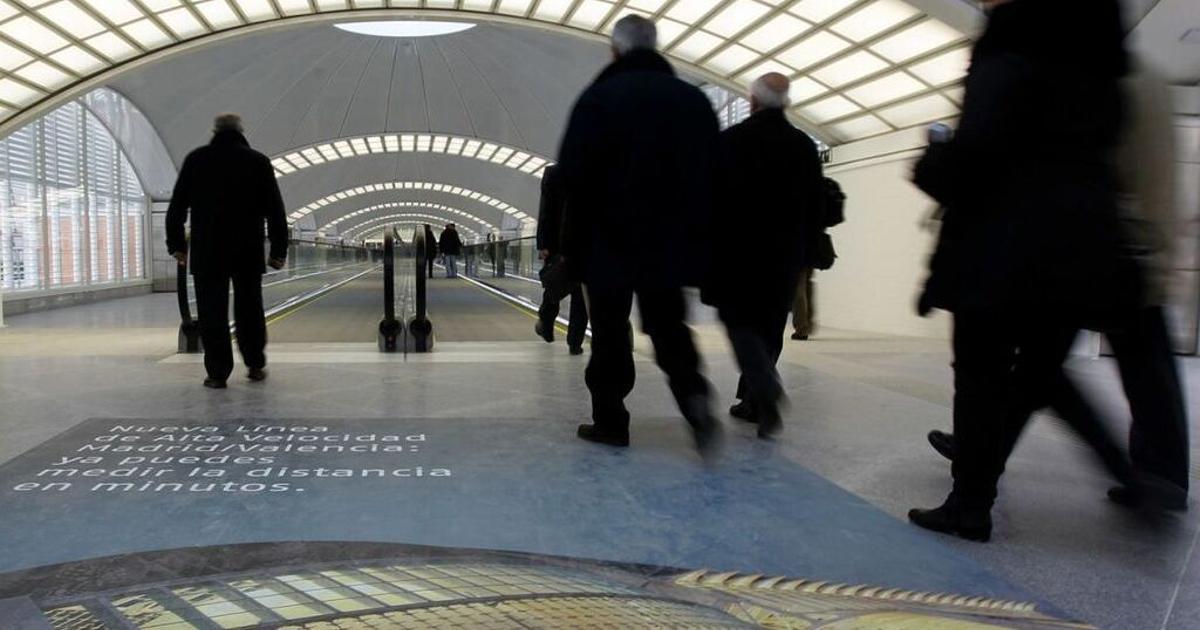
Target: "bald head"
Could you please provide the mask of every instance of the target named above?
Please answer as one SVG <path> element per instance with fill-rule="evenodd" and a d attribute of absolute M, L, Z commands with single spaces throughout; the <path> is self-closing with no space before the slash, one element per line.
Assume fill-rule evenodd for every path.
<path fill-rule="evenodd" d="M 775 72 L 764 74 L 750 85 L 750 97 L 751 109 L 755 112 L 766 109 L 785 109 L 789 104 L 790 81 L 785 75 Z"/>

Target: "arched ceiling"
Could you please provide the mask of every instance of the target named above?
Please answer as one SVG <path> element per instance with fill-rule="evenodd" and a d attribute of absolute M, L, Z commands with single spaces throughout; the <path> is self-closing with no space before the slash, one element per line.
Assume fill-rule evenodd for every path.
<path fill-rule="evenodd" d="M 504 230 L 530 230 L 540 195 L 540 168 L 553 159 L 571 104 L 610 58 L 604 35 L 621 15 L 636 11 L 659 23 L 662 47 L 689 80 L 713 82 L 740 91 L 754 77 L 772 69 L 794 76 L 792 117 L 815 136 L 834 144 L 957 115 L 958 84 L 965 68 L 967 36 L 914 6 L 955 0 L 753 0 L 21 0 L 0 0 L 0 135 L 60 100 L 100 85 L 112 87 L 136 104 L 158 131 L 173 162 L 208 140 L 212 115 L 226 110 L 243 114 L 252 145 L 273 158 L 291 221 L 310 231 L 367 207 L 402 201 L 456 207 Z M 435 37 L 378 37 L 335 29 L 337 22 L 417 17 L 475 22 L 473 29 Z M 370 186 L 395 182 L 434 182 L 443 187 L 397 190 Z M 476 197 L 455 194 L 454 188 L 470 190 Z"/>
<path fill-rule="evenodd" d="M 656 19 L 663 51 L 697 75 L 735 88 L 763 72 L 777 70 L 795 76 L 795 115 L 810 124 L 811 130 L 830 143 L 912 125 L 912 120 L 945 117 L 955 112 L 953 87 L 963 72 L 966 38 L 963 32 L 929 16 L 914 5 L 927 6 L 931 0 L 500 0 L 20 0 L 20 4 L 2 0 L 0 10 L 0 117 L 16 117 L 73 89 L 86 88 L 89 82 L 109 79 L 130 67 L 247 32 L 267 30 L 279 25 L 375 18 L 447 16 L 458 19 L 520 23 L 600 39 L 623 14 L 639 13 Z"/>

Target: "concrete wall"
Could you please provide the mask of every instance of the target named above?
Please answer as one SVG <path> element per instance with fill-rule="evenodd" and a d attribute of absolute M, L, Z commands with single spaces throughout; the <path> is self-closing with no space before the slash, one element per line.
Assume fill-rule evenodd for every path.
<path fill-rule="evenodd" d="M 842 329 L 912 336 L 948 337 L 948 320 L 943 313 L 923 319 L 915 314 L 915 301 L 926 275 L 927 258 L 933 247 L 934 234 L 923 224 L 935 205 L 909 182 L 909 172 L 919 152 L 913 149 L 921 144 L 919 135 L 903 133 L 834 149 L 835 162 L 826 169 L 827 175 L 838 181 L 847 195 L 846 222 L 830 231 L 840 258 L 832 270 L 818 274 L 818 318 L 821 325 Z"/>

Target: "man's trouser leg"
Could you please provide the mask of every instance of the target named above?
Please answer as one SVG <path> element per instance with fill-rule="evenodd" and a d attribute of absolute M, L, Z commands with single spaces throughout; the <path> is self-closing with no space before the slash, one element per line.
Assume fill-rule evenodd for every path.
<path fill-rule="evenodd" d="M 256 272 L 234 274 L 232 279 L 234 290 L 234 309 L 238 347 L 247 368 L 260 369 L 266 366 L 265 348 L 267 341 L 267 333 L 263 303 L 262 288 L 262 275 Z"/>
<path fill-rule="evenodd" d="M 542 300 L 538 310 L 538 317 L 543 326 L 553 327 L 555 324 L 560 311 L 560 304 L 558 292 L 550 288 L 544 288 Z"/>
<path fill-rule="evenodd" d="M 1015 337 L 1007 333 L 1012 321 L 988 312 L 962 311 L 955 313 L 953 335 L 955 393 L 954 397 L 953 422 L 957 452 L 952 465 L 954 487 L 950 500 L 962 506 L 973 509 L 990 509 L 996 495 L 996 484 L 1002 469 L 1002 451 L 1006 427 L 1009 420 L 1009 402 L 1013 393 L 1012 371 L 1017 348 Z"/>
<path fill-rule="evenodd" d="M 1128 459 L 1096 412 L 1073 382 L 1065 374 L 1063 366 L 1078 335 L 1078 328 L 1049 321 L 1039 321 L 1022 330 L 1019 340 L 1019 349 L 1013 373 L 1015 391 L 1001 457 L 1001 473 L 1020 434 L 1030 418 L 1037 410 L 1048 407 L 1092 448 L 1103 464 L 1116 479 L 1123 483 L 1132 483 L 1132 471 Z"/>
<path fill-rule="evenodd" d="M 570 295 L 569 319 L 567 337 L 568 346 L 572 348 L 581 348 L 585 340 L 588 321 L 588 312 L 581 285 L 572 284 Z"/>
<path fill-rule="evenodd" d="M 784 393 L 777 369 L 777 363 L 783 347 L 783 338 L 787 323 L 788 313 L 786 304 L 773 307 L 764 304 L 745 314 L 731 315 L 726 322 L 727 331 L 741 372 L 738 384 L 738 398 L 749 401 L 756 407 L 763 404 L 777 404 Z"/>
<path fill-rule="evenodd" d="M 813 282 L 814 269 L 806 268 L 801 271 L 793 304 L 792 317 L 792 324 L 794 332 L 802 336 L 808 336 L 814 333 L 815 323 L 815 286 Z"/>
<path fill-rule="evenodd" d="M 194 276 L 199 322 L 204 350 L 204 363 L 209 377 L 221 381 L 227 380 L 233 369 L 233 359 L 228 317 L 230 276 L 223 273 L 213 273 Z"/>
<path fill-rule="evenodd" d="M 695 346 L 690 329 L 686 323 L 686 304 L 684 294 L 680 288 L 638 290 L 638 302 L 643 331 L 651 338 L 655 351 L 655 359 L 658 366 L 667 376 L 669 386 L 681 410 L 687 415 L 693 407 L 685 402 L 694 397 L 707 397 L 709 393 L 708 383 L 700 373 L 700 358 Z M 593 335 L 596 327 L 596 315 L 593 311 Z M 595 352 L 595 335 L 593 337 L 593 352 Z"/>
<path fill-rule="evenodd" d="M 592 320 L 592 353 L 584 376 L 592 399 L 593 421 L 599 430 L 608 433 L 623 434 L 628 432 L 630 415 L 623 402 L 633 387 L 635 379 L 635 368 L 632 355 L 632 339 L 629 333 L 629 319 L 632 307 L 633 293 L 632 289 L 616 288 L 598 288 L 589 286 L 584 289 L 587 293 L 588 310 Z"/>
<path fill-rule="evenodd" d="M 1130 454 L 1135 468 L 1167 480 L 1186 492 L 1189 486 L 1189 431 L 1187 413 L 1176 362 L 1169 335 L 1164 311 L 1160 306 L 1142 310 L 1127 329 L 1108 335 L 1120 372 L 1133 420 L 1130 433 Z"/>

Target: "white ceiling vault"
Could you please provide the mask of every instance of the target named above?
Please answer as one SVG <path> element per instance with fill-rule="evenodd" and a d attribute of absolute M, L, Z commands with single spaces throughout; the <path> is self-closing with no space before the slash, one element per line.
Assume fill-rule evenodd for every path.
<path fill-rule="evenodd" d="M 965 68 L 968 40 L 964 33 L 928 15 L 905 0 L 0 0 L 0 117 L 22 119 L 25 113 L 63 93 L 181 50 L 190 50 L 242 33 L 316 21 L 443 16 L 472 21 L 505 21 L 552 29 L 598 39 L 623 15 L 637 12 L 657 20 L 663 51 L 697 75 L 736 89 L 764 71 L 781 71 L 795 77 L 793 113 L 822 139 L 834 144 L 954 115 L 958 82 Z"/>
<path fill-rule="evenodd" d="M 452 222 L 466 217 L 471 227 L 529 231 L 535 222 L 542 169 L 553 160 L 571 104 L 609 59 L 606 36 L 617 19 L 630 12 L 648 15 L 659 24 L 661 46 L 686 78 L 742 91 L 752 78 L 771 70 L 794 77 L 792 119 L 815 136 L 833 145 L 956 116 L 970 43 L 962 20 L 935 8 L 940 4 L 962 8 L 959 0 L 559 0 L 0 0 L 0 136 L 58 103 L 99 86 L 112 87 L 137 105 L 157 130 L 177 166 L 191 149 L 207 141 L 213 115 L 227 110 L 241 113 L 253 146 L 272 158 L 291 221 L 301 228 L 344 234 L 352 214 L 357 225 L 396 211 L 392 203 Z M 475 27 L 434 37 L 383 37 L 335 28 L 337 24 L 385 19 L 450 20 Z M 380 186 L 398 182 L 423 184 L 409 189 Z"/>

